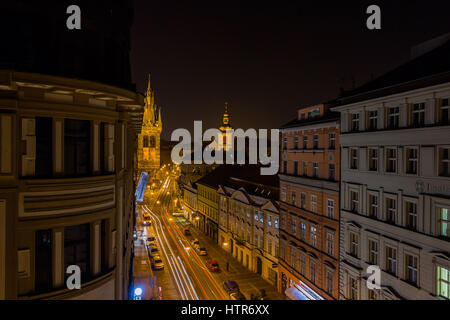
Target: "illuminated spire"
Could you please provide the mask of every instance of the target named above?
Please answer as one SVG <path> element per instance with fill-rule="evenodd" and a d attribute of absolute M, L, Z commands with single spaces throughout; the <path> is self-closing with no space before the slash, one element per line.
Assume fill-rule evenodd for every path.
<path fill-rule="evenodd" d="M 228 108 L 228 104 L 229 103 L 225 102 L 225 112 L 223 116 L 223 126 L 225 127 L 229 126 L 230 118 L 229 120 Z"/>

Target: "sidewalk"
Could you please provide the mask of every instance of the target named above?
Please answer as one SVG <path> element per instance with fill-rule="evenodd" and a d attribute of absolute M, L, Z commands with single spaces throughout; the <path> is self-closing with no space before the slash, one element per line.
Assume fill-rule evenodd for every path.
<path fill-rule="evenodd" d="M 206 247 L 208 254 L 206 260 L 213 259 L 218 261 L 221 271 L 221 272 L 215 275 L 220 279 L 220 283 L 227 280 L 232 280 L 237 282 L 240 288 L 241 292 L 245 295 L 247 299 L 250 299 L 252 293 L 256 295 L 263 289 L 266 291 L 267 300 L 286 300 L 285 296 L 277 292 L 277 288 L 264 279 L 259 275 L 249 270 L 242 265 L 230 254 L 218 246 L 218 244 L 201 232 L 192 224 L 190 228 L 192 234 L 191 239 L 198 238 L 201 244 Z M 228 261 L 229 265 L 228 272 L 226 269 L 226 263 Z M 184 220 L 184 218 L 178 218 Z"/>

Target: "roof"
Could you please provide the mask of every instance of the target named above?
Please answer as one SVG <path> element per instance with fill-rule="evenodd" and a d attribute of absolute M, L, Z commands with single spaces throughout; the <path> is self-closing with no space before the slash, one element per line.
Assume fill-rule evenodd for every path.
<path fill-rule="evenodd" d="M 309 125 L 325 123 L 339 120 L 340 116 L 339 112 L 327 112 L 323 116 L 317 117 L 312 118 L 314 119 L 302 119 L 302 120 L 297 118 L 281 126 L 280 129 L 294 128 L 296 127 L 309 126 Z"/>
<path fill-rule="evenodd" d="M 342 93 L 338 99 L 338 105 L 342 105 L 372 99 L 383 96 L 399 93 L 416 89 L 448 82 L 450 81 L 450 40 L 447 39 L 443 44 L 432 50 L 422 55 L 415 58 L 385 74 L 353 90 Z"/>
<path fill-rule="evenodd" d="M 260 170 L 263 166 L 259 164 L 253 165 L 248 164 L 246 165 L 221 165 L 195 183 L 197 185 L 205 185 L 215 189 L 217 189 L 221 186 L 228 187 L 237 190 L 240 188 L 244 188 L 248 194 L 276 200 L 278 199 L 279 187 L 278 175 L 261 175 Z"/>

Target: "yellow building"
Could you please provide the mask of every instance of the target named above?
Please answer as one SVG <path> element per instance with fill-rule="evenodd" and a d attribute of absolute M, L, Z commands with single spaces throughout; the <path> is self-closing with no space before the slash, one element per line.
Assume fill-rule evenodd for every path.
<path fill-rule="evenodd" d="M 160 136 L 162 129 L 161 110 L 162 109 L 155 104 L 155 95 L 150 85 L 150 76 L 149 74 L 148 85 L 145 98 L 145 107 L 141 132 L 138 137 L 138 168 L 137 173 L 140 177 L 141 172 L 147 172 L 151 179 L 155 173 L 160 167 Z"/>

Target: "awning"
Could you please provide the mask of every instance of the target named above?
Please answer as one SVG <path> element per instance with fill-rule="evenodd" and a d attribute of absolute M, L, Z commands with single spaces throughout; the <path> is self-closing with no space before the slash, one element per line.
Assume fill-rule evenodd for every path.
<path fill-rule="evenodd" d="M 289 299 L 294 300 L 309 300 L 302 292 L 295 287 L 291 287 L 287 289 L 286 288 L 285 293 L 286 295 Z"/>

